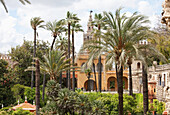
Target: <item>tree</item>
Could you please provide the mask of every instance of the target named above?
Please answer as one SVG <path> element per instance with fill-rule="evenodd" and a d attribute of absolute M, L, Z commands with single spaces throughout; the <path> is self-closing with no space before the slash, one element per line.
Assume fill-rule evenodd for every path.
<path fill-rule="evenodd" d="M 78 32 L 79 31 L 83 32 L 84 31 L 80 28 L 83 27 L 79 24 L 76 23 L 79 23 L 75 21 L 75 23 L 74 21 L 71 25 L 72 29 L 71 28 L 72 32 L 72 65 L 74 65 L 74 59 L 75 61 L 74 57 L 75 59 L 74 54 L 75 50 L 74 45 L 74 32 Z M 74 92 L 75 90 L 75 70 L 73 67 L 72 81 L 72 86 Z"/>
<path fill-rule="evenodd" d="M 70 56 L 70 27 L 73 22 L 76 22 L 80 20 L 81 19 L 77 18 L 77 14 L 70 13 L 68 10 L 67 15 L 65 20 L 64 20 L 68 28 L 68 57 L 67 57 L 69 60 Z M 70 71 L 68 70 L 67 74 L 68 72 L 67 76 L 68 74 L 68 87 L 70 90 L 70 84 L 71 86 L 70 81 Z M 70 62 L 69 63 L 70 65 Z"/>
<path fill-rule="evenodd" d="M 0 0 L 1 3 L 4 7 L 7 13 L 8 13 L 8 11 L 5 3 L 4 0 Z M 31 4 L 29 0 L 19 0 L 24 6 L 25 4 L 26 3 Z"/>
<path fill-rule="evenodd" d="M 45 26 L 48 31 L 49 29 L 52 33 L 53 38 L 54 36 L 53 41 L 51 45 L 51 51 L 53 48 L 53 46 L 55 42 L 57 36 L 59 35 L 64 31 L 63 22 L 62 20 L 58 20 L 60 21 L 48 22 L 47 22 L 46 26 Z"/>
<path fill-rule="evenodd" d="M 143 91 L 143 104 L 144 114 L 146 115 L 149 109 L 148 94 L 148 81 L 147 72 L 148 64 L 149 66 L 151 62 L 152 64 L 152 57 L 155 57 L 164 62 L 166 62 L 166 58 L 157 50 L 153 44 L 145 44 L 143 45 L 138 45 L 136 49 L 139 51 L 137 51 L 138 53 L 137 58 L 141 60 L 142 60 L 142 75 Z"/>
<path fill-rule="evenodd" d="M 55 49 L 58 50 L 66 52 L 64 54 L 67 58 L 67 53 L 68 49 L 67 51 L 68 47 L 68 43 L 66 38 L 61 36 L 58 37 L 60 38 L 56 40 L 56 42 L 55 47 L 56 45 Z M 62 71 L 60 75 L 60 81 L 59 79 L 60 83 L 61 85 L 63 81 L 62 76 Z M 66 83 L 65 86 L 68 86 L 66 84 L 68 83 Z"/>
<path fill-rule="evenodd" d="M 102 15 L 100 14 L 95 14 L 94 22 L 92 23 L 99 29 L 96 31 L 96 35 L 98 36 L 96 36 L 100 43 L 101 37 L 100 39 L 101 35 L 101 26 L 103 29 L 104 25 L 104 20 L 103 22 L 104 19 Z M 101 93 L 101 89 L 102 85 L 101 87 L 102 83 L 101 84 L 102 81 L 102 76 L 101 71 L 102 73 L 102 66 L 101 68 L 102 65 L 101 60 L 101 56 L 100 54 L 98 59 L 99 67 L 99 72 L 98 76 L 99 86 L 99 90 Z"/>
<path fill-rule="evenodd" d="M 33 58 L 35 58 L 36 54 L 36 40 L 37 28 L 42 28 L 43 27 L 42 23 L 45 21 L 43 20 L 39 17 L 35 17 L 33 18 L 32 18 L 30 22 L 31 26 L 34 31 L 34 47 L 33 54 Z M 33 84 L 34 78 L 33 72 L 32 70 L 31 84 L 31 88 L 33 88 Z M 33 59 L 33 61 L 34 61 L 34 60 Z"/>
<path fill-rule="evenodd" d="M 152 36 L 147 40 L 152 44 L 155 45 L 156 49 L 163 54 L 168 61 L 166 62 L 168 63 L 170 62 L 170 58 L 169 60 L 170 54 L 170 46 L 169 48 L 170 44 L 170 34 L 169 29 L 168 31 L 165 27 L 158 25 L 159 26 L 152 31 L 153 32 Z M 161 64 L 164 62 L 162 62 L 158 59 L 157 59 L 154 57 L 153 59 L 158 61 L 160 65 Z"/>
<path fill-rule="evenodd" d="M 67 38 L 60 36 L 59 35 L 59 39 L 56 40 L 55 49 L 58 50 L 66 52 L 65 53 L 66 58 L 67 57 L 67 53 L 68 45 Z"/>
<path fill-rule="evenodd" d="M 146 32 L 148 29 L 148 27 L 146 27 L 142 26 L 143 23 L 147 23 L 149 21 L 143 15 L 139 15 L 135 12 L 132 16 L 128 17 L 126 17 L 125 13 L 121 15 L 120 13 L 121 9 L 120 7 L 115 13 L 115 17 L 111 12 L 104 12 L 104 20 L 106 28 L 106 32 L 103 33 L 100 41 L 96 40 L 91 41 L 91 42 L 84 45 L 84 49 L 88 49 L 91 53 L 91 55 L 97 56 L 104 52 L 106 56 L 106 70 L 108 67 L 112 67 L 114 61 L 115 63 L 116 73 L 118 84 L 119 104 L 118 109 L 119 111 L 119 115 L 123 115 L 123 67 L 127 58 L 127 56 L 125 55 L 127 51 L 126 49 L 134 47 L 134 44 L 136 44 L 142 39 L 146 36 Z"/>
<path fill-rule="evenodd" d="M 2 104 L 5 106 L 3 107 L 9 106 L 9 105 L 14 103 L 15 101 L 15 97 L 14 99 L 13 92 L 11 90 L 11 85 L 12 87 L 13 83 L 11 79 L 11 76 L 6 75 L 8 74 L 8 68 L 7 70 L 8 64 L 5 60 L 0 59 L 0 104 Z"/>
<path fill-rule="evenodd" d="M 33 57 L 33 43 L 32 41 L 28 41 L 24 40 L 23 44 L 21 45 L 16 46 L 15 48 L 11 48 L 11 52 L 8 54 L 11 56 L 11 60 L 14 62 L 14 66 L 12 70 L 10 69 L 9 73 L 7 74 L 12 77 L 14 82 L 17 84 L 26 85 L 24 86 L 29 86 L 31 85 L 30 76 L 31 72 L 27 71 L 25 71 L 26 68 L 30 66 L 31 66 L 31 64 Z M 43 57 L 43 55 L 47 53 L 49 48 L 49 43 L 47 42 L 42 41 L 38 40 L 37 41 L 37 57 L 44 62 Z M 40 84 L 42 84 L 42 78 L 40 81 Z M 48 79 L 48 78 L 49 77 L 45 78 Z"/>
<path fill-rule="evenodd" d="M 36 77 L 36 86 L 35 84 L 36 88 L 36 115 L 39 115 L 40 101 L 40 68 L 39 61 L 37 58 L 35 62 L 36 64 L 35 63 L 36 69 L 36 73 L 35 71 Z"/>
<path fill-rule="evenodd" d="M 52 80 L 56 80 L 57 81 L 58 76 L 59 78 L 60 73 L 69 69 L 70 69 L 69 66 L 71 66 L 67 63 L 71 60 L 70 59 L 66 59 L 66 57 L 64 55 L 64 51 L 57 51 L 57 50 L 55 51 L 51 50 L 53 51 L 49 51 L 48 55 L 44 55 L 43 57 L 45 61 L 46 62 L 41 62 L 40 60 L 40 67 L 41 71 L 45 72 L 50 75 L 50 79 Z"/>

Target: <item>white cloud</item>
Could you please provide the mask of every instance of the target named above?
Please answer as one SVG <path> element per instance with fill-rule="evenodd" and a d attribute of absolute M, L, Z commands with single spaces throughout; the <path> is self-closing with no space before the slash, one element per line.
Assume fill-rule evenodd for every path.
<path fill-rule="evenodd" d="M 77 14 L 77 16 L 81 19 L 80 23 L 83 27 L 84 31 L 86 32 L 87 27 L 87 23 L 89 16 L 89 11 L 91 10 L 95 11 L 92 13 L 101 13 L 104 11 L 109 11 L 113 12 L 118 8 L 121 6 L 124 7 L 123 11 L 125 10 L 129 16 L 130 15 L 135 11 L 138 11 L 145 15 L 150 16 L 151 21 L 154 22 L 155 20 L 155 15 L 156 11 L 153 9 L 157 9 L 161 7 L 161 3 L 159 7 L 160 0 L 156 0 L 159 2 L 154 2 L 154 4 L 148 0 L 130 0 L 132 1 L 126 0 L 73 0 L 30 0 L 32 4 L 30 5 L 20 5 L 19 0 L 13 1 L 15 0 L 6 0 L 6 4 L 9 10 L 9 14 L 6 13 L 2 5 L 0 5 L 0 9 L 4 10 L 0 10 L 0 18 L 1 16 L 0 25 L 0 35 L 1 39 L 0 44 L 1 45 L 0 52 L 5 52 L 9 50 L 12 45 L 13 47 L 17 45 L 22 44 L 24 36 L 26 40 L 33 40 L 33 31 L 30 25 L 30 18 L 40 16 L 43 20 L 48 21 L 59 20 L 66 17 L 66 12 L 69 11 Z M 50 32 L 42 29 L 38 29 L 39 34 L 39 38 L 36 39 L 47 40 L 51 43 L 53 38 L 52 37 Z M 76 33 L 75 38 L 75 42 L 76 52 L 79 52 L 78 51 L 81 46 L 83 42 L 83 34 L 81 33 Z M 150 25 L 154 27 L 154 24 Z"/>
<path fill-rule="evenodd" d="M 139 12 L 145 15 L 149 15 L 147 16 L 153 15 L 154 11 L 152 10 L 154 10 L 152 6 L 153 5 L 149 5 L 151 4 L 147 1 L 140 1 L 138 4 L 139 7 L 138 8 Z"/>

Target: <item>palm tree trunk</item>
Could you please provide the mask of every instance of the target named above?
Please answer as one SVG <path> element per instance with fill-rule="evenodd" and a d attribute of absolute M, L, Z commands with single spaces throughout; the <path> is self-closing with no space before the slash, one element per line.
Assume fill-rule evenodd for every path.
<path fill-rule="evenodd" d="M 36 54 L 36 29 L 34 29 L 34 45 L 33 54 L 33 58 L 34 58 L 35 58 Z M 34 80 L 34 73 L 32 69 L 31 82 L 31 89 L 33 89 L 33 88 L 34 84 L 33 86 Z M 33 59 L 33 63 L 34 62 L 36 61 Z M 34 65 L 33 64 L 33 66 L 34 66 Z"/>
<path fill-rule="evenodd" d="M 39 115 L 40 101 L 40 86 L 39 88 L 40 84 L 40 69 L 39 62 L 40 61 L 36 60 L 36 115 Z"/>
<path fill-rule="evenodd" d="M 98 60 L 99 66 L 99 72 L 98 76 L 99 84 L 99 92 L 101 92 L 101 86 L 102 88 L 101 83 L 101 79 L 102 81 L 101 74 L 101 57 L 100 55 Z"/>
<path fill-rule="evenodd" d="M 122 65 L 120 69 L 116 68 L 117 69 L 117 73 L 116 76 L 117 74 L 118 84 L 118 89 L 119 99 L 119 103 L 118 107 L 119 115 L 123 115 L 123 68 Z M 116 67 L 117 67 L 117 66 L 116 65 Z"/>
<path fill-rule="evenodd" d="M 51 50 L 53 50 L 53 47 L 57 36 L 54 36 L 54 38 L 51 46 Z"/>
<path fill-rule="evenodd" d="M 102 72 L 101 64 L 102 66 L 101 61 L 101 55 L 100 55 L 98 60 L 99 66 L 99 76 L 98 74 L 99 80 L 99 92 L 101 92 L 102 85 L 101 81 L 102 83 L 102 77 L 101 70 Z M 98 24 L 98 29 L 100 32 L 100 24 Z M 100 36 L 99 38 L 99 42 L 100 42 Z M 101 44 L 99 44 L 99 45 L 100 45 Z"/>
<path fill-rule="evenodd" d="M 147 72 L 145 67 L 143 63 L 142 65 L 142 76 L 143 80 L 142 78 L 143 86 L 143 103 L 144 111 L 144 115 L 146 115 L 148 110 L 149 105 L 148 100 L 148 85 Z"/>
<path fill-rule="evenodd" d="M 43 83 L 43 89 L 42 100 L 44 101 L 45 89 L 45 82 L 46 76 L 44 72 Z"/>
<path fill-rule="evenodd" d="M 74 30 L 72 28 L 72 63 L 74 67 Z M 73 71 L 72 75 L 73 73 L 72 78 L 72 87 L 74 92 L 75 90 L 75 69 L 73 67 Z"/>
<path fill-rule="evenodd" d="M 68 60 L 70 57 L 70 23 L 68 23 Z M 70 89 L 70 70 L 68 70 L 68 89 Z M 70 60 L 69 63 L 70 65 Z"/>
<path fill-rule="evenodd" d="M 97 93 L 97 86 L 96 73 L 95 68 L 95 64 L 93 62 L 93 70 L 95 78 L 95 81 L 96 91 Z"/>
<path fill-rule="evenodd" d="M 132 77 L 131 64 L 129 66 L 129 95 L 133 96 L 133 92 L 132 83 Z"/>

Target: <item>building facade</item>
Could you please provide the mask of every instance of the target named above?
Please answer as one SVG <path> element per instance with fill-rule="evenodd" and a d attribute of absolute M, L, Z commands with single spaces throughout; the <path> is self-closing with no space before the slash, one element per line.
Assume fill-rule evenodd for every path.
<path fill-rule="evenodd" d="M 116 72 L 114 68 L 110 70 L 106 70 L 106 66 L 105 68 L 106 62 L 105 55 L 103 55 L 101 56 L 102 70 L 102 85 L 101 89 L 104 91 L 117 91 L 117 83 Z M 83 88 L 88 91 L 87 84 L 90 83 L 90 90 L 96 90 L 96 83 L 98 89 L 98 73 L 99 71 L 98 64 L 99 66 L 97 56 L 96 58 L 93 62 L 94 66 L 95 64 L 96 77 L 96 81 L 95 79 L 95 75 L 93 71 L 93 67 L 91 67 L 92 69 L 92 71 L 89 82 L 87 76 L 84 71 L 80 71 L 76 72 L 77 76 L 77 87 L 79 88 Z M 83 34 L 83 42 L 88 42 L 90 40 L 94 39 L 93 36 L 92 16 L 90 13 L 89 19 L 87 25 L 87 32 Z M 76 61 L 78 67 L 83 67 L 83 66 L 89 58 L 88 51 L 84 51 L 84 52 L 78 55 Z M 128 70 L 124 70 L 123 79 L 124 86 L 124 90 L 128 90 Z"/>

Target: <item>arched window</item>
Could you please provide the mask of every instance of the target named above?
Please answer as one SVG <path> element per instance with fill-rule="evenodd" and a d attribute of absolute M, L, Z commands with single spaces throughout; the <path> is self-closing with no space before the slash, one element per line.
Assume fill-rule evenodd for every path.
<path fill-rule="evenodd" d="M 140 62 L 138 62 L 137 65 L 137 69 L 140 69 Z"/>
<path fill-rule="evenodd" d="M 158 83 L 161 87 L 161 82 L 162 82 L 161 78 L 162 78 L 160 74 L 159 77 Z"/>
<path fill-rule="evenodd" d="M 167 85 L 166 84 L 166 74 L 164 74 L 164 77 L 163 86 Z"/>

